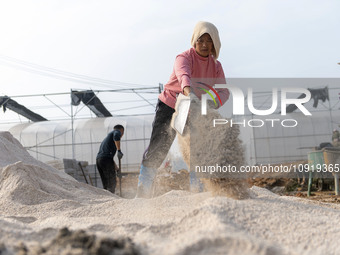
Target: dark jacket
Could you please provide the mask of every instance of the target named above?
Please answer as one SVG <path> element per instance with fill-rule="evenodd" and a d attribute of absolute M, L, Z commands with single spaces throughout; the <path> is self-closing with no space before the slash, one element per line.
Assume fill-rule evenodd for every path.
<path fill-rule="evenodd" d="M 121 137 L 121 133 L 120 130 L 112 130 L 107 136 L 101 143 L 99 151 L 97 155 L 97 159 L 100 158 L 113 158 L 117 150 L 116 146 L 114 141 L 120 141 Z"/>

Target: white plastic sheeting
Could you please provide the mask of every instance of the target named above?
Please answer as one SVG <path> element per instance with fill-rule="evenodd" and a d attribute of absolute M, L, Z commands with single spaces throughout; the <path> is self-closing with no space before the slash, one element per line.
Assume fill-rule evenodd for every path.
<path fill-rule="evenodd" d="M 46 162 L 56 159 L 73 158 L 79 161 L 87 161 L 91 164 L 95 164 L 96 156 L 101 142 L 112 129 L 115 125 L 120 124 L 125 127 L 125 132 L 121 142 L 124 155 L 122 161 L 123 171 L 138 171 L 141 160 L 144 152 L 149 143 L 154 115 L 143 115 L 141 116 L 115 117 L 103 118 L 96 118 L 81 120 L 75 120 L 73 124 L 73 130 L 71 121 L 50 121 L 11 125 L 1 125 L 0 130 L 11 132 L 29 152 L 33 156 L 39 160 Z M 118 164 L 116 157 L 115 162 Z"/>
<path fill-rule="evenodd" d="M 10 125 L 0 125 L 0 130 L 11 132 L 35 158 L 45 162 L 55 159 L 73 158 L 73 149 L 75 159 L 79 161 L 87 161 L 91 164 L 95 164 L 95 159 L 101 142 L 114 125 L 121 124 L 126 128 L 122 141 L 122 149 L 124 153 L 122 163 L 124 171 L 138 171 L 142 156 L 149 143 L 154 115 L 145 116 L 114 117 L 106 118 L 96 118 L 84 120 L 75 120 L 74 125 L 74 144 L 72 148 L 72 130 L 71 121 L 51 121 Z M 340 110 L 331 113 L 326 111 L 320 112 L 313 112 L 311 117 L 305 116 L 300 113 L 292 113 L 285 116 L 274 114 L 267 117 L 256 116 L 252 119 L 263 119 L 265 124 L 261 128 L 247 126 L 247 121 L 251 119 L 247 116 L 233 119 L 239 123 L 245 119 L 246 127 L 240 126 L 241 133 L 240 137 L 244 145 L 247 164 L 275 163 L 290 162 L 298 160 L 307 160 L 307 153 L 324 142 L 331 142 L 333 125 L 331 119 L 338 121 L 340 117 Z M 269 119 L 294 119 L 298 122 L 298 126 L 293 128 L 282 127 L 279 120 L 275 122 L 275 126 L 271 128 L 271 123 L 264 120 Z M 175 156 L 180 157 L 176 140 L 172 151 Z M 255 121 L 252 125 L 259 125 Z"/>
<path fill-rule="evenodd" d="M 262 120 L 264 124 L 262 127 L 248 127 L 248 121 L 252 118 L 241 118 L 245 119 L 246 127 L 240 125 L 241 137 L 244 144 L 248 164 L 282 163 L 303 160 L 307 160 L 307 156 L 308 152 L 312 151 L 322 143 L 331 143 L 333 125 L 331 120 L 331 116 L 329 112 L 313 112 L 311 116 L 305 116 L 300 113 L 294 113 L 283 116 L 276 114 L 270 115 L 270 117 L 257 116 L 252 119 Z M 281 121 L 285 119 L 294 119 L 299 124 L 295 127 L 285 127 L 281 125 Z M 332 111 L 332 119 L 340 120 L 340 111 Z M 265 121 L 267 119 L 276 119 L 280 121 L 274 121 L 274 127 L 272 127 L 272 122 Z M 263 124 L 257 121 L 250 124 L 253 126 Z M 285 125 L 292 125 L 292 123 L 285 122 Z M 240 117 L 237 122 L 241 121 Z"/>

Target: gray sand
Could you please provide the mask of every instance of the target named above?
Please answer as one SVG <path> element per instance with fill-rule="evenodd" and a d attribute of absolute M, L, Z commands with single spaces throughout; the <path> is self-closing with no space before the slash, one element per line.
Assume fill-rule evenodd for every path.
<path fill-rule="evenodd" d="M 264 189 L 253 186 L 250 190 L 251 199 L 235 200 L 231 198 L 219 196 L 214 197 L 208 192 L 196 194 L 184 191 L 171 191 L 159 197 L 151 199 L 121 199 L 108 192 L 80 183 L 63 173 L 31 158 L 21 145 L 8 132 L 1 132 L 0 139 L 0 250 L 9 253 L 21 244 L 25 246 L 28 254 L 34 254 L 37 246 L 47 247 L 55 238 L 61 229 L 65 227 L 72 231 L 85 230 L 88 235 L 95 235 L 97 239 L 106 238 L 113 240 L 123 239 L 128 247 L 134 246 L 141 254 L 340 254 L 338 242 L 340 235 L 340 228 L 338 222 L 340 218 L 340 205 L 320 203 L 291 197 L 280 197 Z M 79 254 L 74 247 L 71 254 Z"/>

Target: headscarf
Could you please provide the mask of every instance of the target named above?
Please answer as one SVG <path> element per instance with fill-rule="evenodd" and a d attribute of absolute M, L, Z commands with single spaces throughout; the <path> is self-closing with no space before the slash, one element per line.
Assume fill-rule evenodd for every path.
<path fill-rule="evenodd" d="M 191 41 L 191 44 L 194 48 L 196 42 L 203 34 L 208 33 L 212 39 L 215 51 L 213 55 L 214 55 L 215 60 L 218 58 L 220 49 L 221 48 L 221 44 L 218 31 L 216 27 L 211 23 L 203 21 L 199 21 L 195 26 Z"/>

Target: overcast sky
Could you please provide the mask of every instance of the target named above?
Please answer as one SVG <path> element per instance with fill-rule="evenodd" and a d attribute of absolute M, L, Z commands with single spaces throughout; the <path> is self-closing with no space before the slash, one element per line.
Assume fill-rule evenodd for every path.
<path fill-rule="evenodd" d="M 201 20 L 213 22 L 219 30 L 222 46 L 219 59 L 227 77 L 340 77 L 340 32 L 340 0 L 272 0 L 208 1 L 204 0 L 186 1 L 162 1 L 150 0 L 136 1 L 92 0 L 0 0 L 0 94 L 9 96 L 58 92 L 69 92 L 71 88 L 91 89 L 124 88 L 130 86 L 122 83 L 113 83 L 109 86 L 96 83 L 78 83 L 56 78 L 50 75 L 46 76 L 40 67 L 33 67 L 30 63 L 67 72 L 114 81 L 136 84 L 131 86 L 158 86 L 158 83 L 166 83 L 171 73 L 176 55 L 188 49 L 193 29 L 196 23 Z"/>

